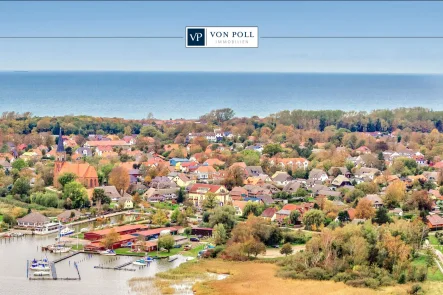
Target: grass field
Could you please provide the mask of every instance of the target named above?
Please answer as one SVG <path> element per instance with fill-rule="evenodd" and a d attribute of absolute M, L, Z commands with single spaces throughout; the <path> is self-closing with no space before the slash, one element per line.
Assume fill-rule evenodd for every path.
<path fill-rule="evenodd" d="M 338 283 L 331 281 L 297 280 L 284 279 L 274 276 L 279 266 L 269 263 L 245 262 L 239 262 L 225 261 L 218 259 L 194 261 L 185 263 L 174 269 L 157 274 L 157 280 L 162 287 L 160 290 L 171 291 L 168 286 L 191 280 L 194 281 L 204 278 L 206 274 L 210 273 L 225 274 L 229 275 L 225 280 L 209 280 L 195 283 L 192 288 L 194 294 L 201 295 L 220 295 L 224 294 L 253 295 L 278 294 L 329 295 L 386 295 L 390 294 L 401 295 L 407 295 L 411 285 L 400 285 L 389 287 L 384 287 L 376 290 L 365 288 L 354 288 L 342 283 Z M 441 294 L 443 283 L 432 282 L 426 282 L 423 286 L 427 294 L 434 295 Z M 168 294 L 168 292 L 163 292 L 163 294 Z"/>
<path fill-rule="evenodd" d="M 428 281 L 431 281 L 429 282 L 436 281 L 443 282 L 443 275 L 440 271 L 437 266 L 433 266 L 428 269 L 428 275 L 427 273 Z M 425 266 L 426 264 L 426 256 L 424 255 L 420 255 L 418 258 L 414 259 L 413 264 L 418 265 Z"/>
<path fill-rule="evenodd" d="M 0 215 L 0 222 L 4 221 L 3 220 L 3 215 Z"/>
<path fill-rule="evenodd" d="M 153 204 L 154 208 L 161 209 L 170 210 L 174 210 L 180 206 L 178 204 L 164 203 L 155 203 Z"/>
<path fill-rule="evenodd" d="M 205 245 L 201 244 L 195 247 L 190 250 L 186 251 L 183 251 L 181 254 L 184 256 L 197 257 L 199 251 L 204 250 L 204 246 Z"/>
<path fill-rule="evenodd" d="M 440 244 L 438 240 L 435 236 L 436 235 L 429 235 L 428 238 L 429 241 L 432 246 L 437 249 L 443 252 L 443 246 L 441 245 Z"/>
<path fill-rule="evenodd" d="M 182 248 L 172 248 L 168 254 L 168 252 L 158 251 L 160 252 L 155 251 L 147 253 L 147 256 L 169 257 L 170 256 L 177 255 L 181 250 L 182 252 Z M 138 256 L 142 257 L 146 255 L 146 253 L 144 252 L 131 252 L 131 248 L 117 248 L 119 249 L 115 249 L 116 254 L 121 255 Z"/>
<path fill-rule="evenodd" d="M 75 250 L 83 250 L 84 249 L 84 245 L 79 244 L 78 246 L 76 245 L 71 246 L 72 249 Z"/>

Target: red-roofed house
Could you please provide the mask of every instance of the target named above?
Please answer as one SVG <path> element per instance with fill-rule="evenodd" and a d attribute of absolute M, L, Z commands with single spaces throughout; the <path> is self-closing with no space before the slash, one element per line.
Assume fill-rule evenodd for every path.
<path fill-rule="evenodd" d="M 443 218 L 436 214 L 432 215 L 428 215 L 426 218 L 427 220 L 427 224 L 429 228 L 430 229 L 443 229 Z"/>

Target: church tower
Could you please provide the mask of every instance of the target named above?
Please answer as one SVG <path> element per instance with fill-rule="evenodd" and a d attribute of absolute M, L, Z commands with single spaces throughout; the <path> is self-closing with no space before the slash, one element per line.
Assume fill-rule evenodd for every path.
<path fill-rule="evenodd" d="M 54 186 L 58 187 L 59 186 L 58 181 L 59 172 L 60 172 L 66 160 L 66 153 L 64 147 L 61 128 L 60 127 L 59 133 L 58 142 L 57 146 L 55 163 L 54 168 L 54 180 L 53 182 Z"/>

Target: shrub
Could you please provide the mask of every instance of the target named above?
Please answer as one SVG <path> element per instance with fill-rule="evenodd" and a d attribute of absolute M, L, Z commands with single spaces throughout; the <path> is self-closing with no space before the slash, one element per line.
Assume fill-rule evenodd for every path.
<path fill-rule="evenodd" d="M 403 273 L 401 273 L 399 277 L 398 282 L 400 284 L 405 284 L 406 282 L 406 275 Z"/>
<path fill-rule="evenodd" d="M 330 274 L 325 270 L 319 267 L 315 267 L 308 269 L 306 272 L 307 277 L 318 280 L 326 280 L 330 278 L 331 278 L 331 274 Z"/>
<path fill-rule="evenodd" d="M 419 294 L 423 294 L 422 289 L 423 288 L 419 285 L 418 284 L 414 284 L 413 286 L 412 284 L 410 291 L 409 289 L 408 294 L 418 295 Z"/>
<path fill-rule="evenodd" d="M 375 289 L 380 286 L 380 282 L 376 279 L 372 278 L 368 278 L 364 280 L 365 284 L 365 286 L 370 288 Z"/>

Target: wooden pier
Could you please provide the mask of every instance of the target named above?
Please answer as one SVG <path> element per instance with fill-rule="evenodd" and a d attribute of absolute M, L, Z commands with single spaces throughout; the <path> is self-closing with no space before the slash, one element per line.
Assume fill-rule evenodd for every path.
<path fill-rule="evenodd" d="M 72 257 L 81 253 L 82 252 L 75 252 L 71 254 L 60 258 L 53 261 L 55 262 L 52 263 L 57 263 Z"/>
<path fill-rule="evenodd" d="M 132 271 L 136 271 L 136 269 L 126 268 L 122 268 L 108 267 L 98 266 L 94 266 L 94 268 L 99 269 L 104 269 L 117 270 Z"/>
<path fill-rule="evenodd" d="M 133 262 L 131 261 L 128 262 L 123 264 L 113 268 L 118 269 L 119 269 L 126 266 L 131 264 Z"/>

